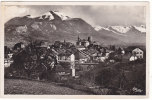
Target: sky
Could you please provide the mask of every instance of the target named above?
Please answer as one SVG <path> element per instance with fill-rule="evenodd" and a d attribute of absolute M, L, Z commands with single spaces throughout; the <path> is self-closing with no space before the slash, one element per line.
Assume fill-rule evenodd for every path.
<path fill-rule="evenodd" d="M 23 6 L 6 6 L 5 9 L 5 22 L 14 17 L 19 17 L 27 15 L 38 16 L 52 10 L 53 11 L 58 11 L 69 17 L 74 18 L 81 18 L 93 26 L 102 26 L 121 25 L 127 26 L 134 25 L 145 25 L 145 19 L 146 21 L 145 15 L 145 11 L 144 6 L 122 6 L 106 5 L 108 6 L 100 5 L 95 5 L 97 6 L 89 5 L 82 5 L 84 6 L 76 5 L 49 5 L 51 6 L 45 5 L 41 5 L 43 6 L 37 5 L 29 5 L 25 6 L 21 5 Z"/>

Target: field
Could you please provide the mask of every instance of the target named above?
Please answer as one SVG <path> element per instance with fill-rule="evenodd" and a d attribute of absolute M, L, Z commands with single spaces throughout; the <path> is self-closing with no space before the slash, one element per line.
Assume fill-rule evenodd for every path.
<path fill-rule="evenodd" d="M 13 94 L 11 95 L 16 94 L 14 95 L 20 94 L 24 94 L 29 95 L 27 94 L 31 95 L 29 94 L 36 95 L 86 95 L 91 94 L 83 91 L 76 90 L 66 87 L 61 86 L 58 84 L 53 83 L 51 82 L 47 82 L 33 81 L 29 80 L 17 79 L 5 79 L 5 89 L 4 93 L 7 94 Z"/>

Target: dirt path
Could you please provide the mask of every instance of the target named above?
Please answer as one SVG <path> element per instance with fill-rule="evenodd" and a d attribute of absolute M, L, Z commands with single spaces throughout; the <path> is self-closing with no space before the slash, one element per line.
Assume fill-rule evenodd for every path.
<path fill-rule="evenodd" d="M 4 93 L 7 94 L 26 94 L 41 95 L 49 95 L 47 94 L 56 95 L 88 95 L 88 93 L 81 91 L 75 90 L 67 87 L 63 87 L 52 83 L 41 82 L 37 81 L 26 80 L 18 79 L 5 79 L 5 84 L 4 88 L 5 86 L 4 90 L 5 88 Z"/>

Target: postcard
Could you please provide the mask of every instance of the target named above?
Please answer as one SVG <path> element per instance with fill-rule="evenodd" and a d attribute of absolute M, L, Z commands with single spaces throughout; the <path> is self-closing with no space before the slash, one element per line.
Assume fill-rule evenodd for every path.
<path fill-rule="evenodd" d="M 91 98 L 95 99 L 104 98 L 147 98 L 149 93 L 149 61 L 148 63 L 149 55 L 149 14 L 149 2 L 1 2 L 1 20 L 0 35 L 2 48 L 1 65 L 0 69 L 1 73 L 0 81 L 1 87 L 1 97 L 20 97 L 65 98 L 85 98 L 83 99 Z"/>

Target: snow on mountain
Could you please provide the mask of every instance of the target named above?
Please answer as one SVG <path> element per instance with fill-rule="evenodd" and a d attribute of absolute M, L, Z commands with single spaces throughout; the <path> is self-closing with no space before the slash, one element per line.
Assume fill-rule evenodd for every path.
<path fill-rule="evenodd" d="M 100 26 L 96 26 L 93 28 L 97 31 L 101 30 L 103 28 Z"/>
<path fill-rule="evenodd" d="M 135 26 L 133 27 L 142 33 L 146 33 L 146 27 L 143 25 L 139 26 Z"/>
<path fill-rule="evenodd" d="M 44 19 L 48 18 L 49 20 L 53 20 L 54 18 L 54 16 L 49 12 L 43 14 L 38 18 L 40 19 Z"/>
<path fill-rule="evenodd" d="M 66 20 L 70 18 L 69 17 L 58 11 L 54 11 L 55 14 L 59 16 L 62 20 Z"/>
<path fill-rule="evenodd" d="M 52 11 L 45 13 L 39 16 L 39 19 L 47 19 L 51 20 L 55 19 L 54 15 L 51 13 L 53 13 L 59 17 L 63 20 L 66 20 L 70 18 L 70 17 L 67 16 L 60 12 L 56 11 Z"/>
<path fill-rule="evenodd" d="M 129 27 L 119 26 L 112 26 L 110 27 L 117 31 L 121 33 L 125 33 L 129 31 L 131 29 Z"/>
<path fill-rule="evenodd" d="M 94 29 L 97 31 L 101 30 L 105 30 L 110 31 L 108 28 L 99 26 L 95 26 Z"/>
<path fill-rule="evenodd" d="M 27 18 L 34 18 L 34 17 L 30 15 L 26 15 Z"/>
<path fill-rule="evenodd" d="M 97 26 L 93 28 L 97 31 L 105 30 L 110 31 L 117 34 L 123 34 L 128 32 L 132 29 L 134 29 L 142 33 L 146 33 L 146 27 L 143 25 L 139 26 L 111 26 L 105 27 Z"/>

